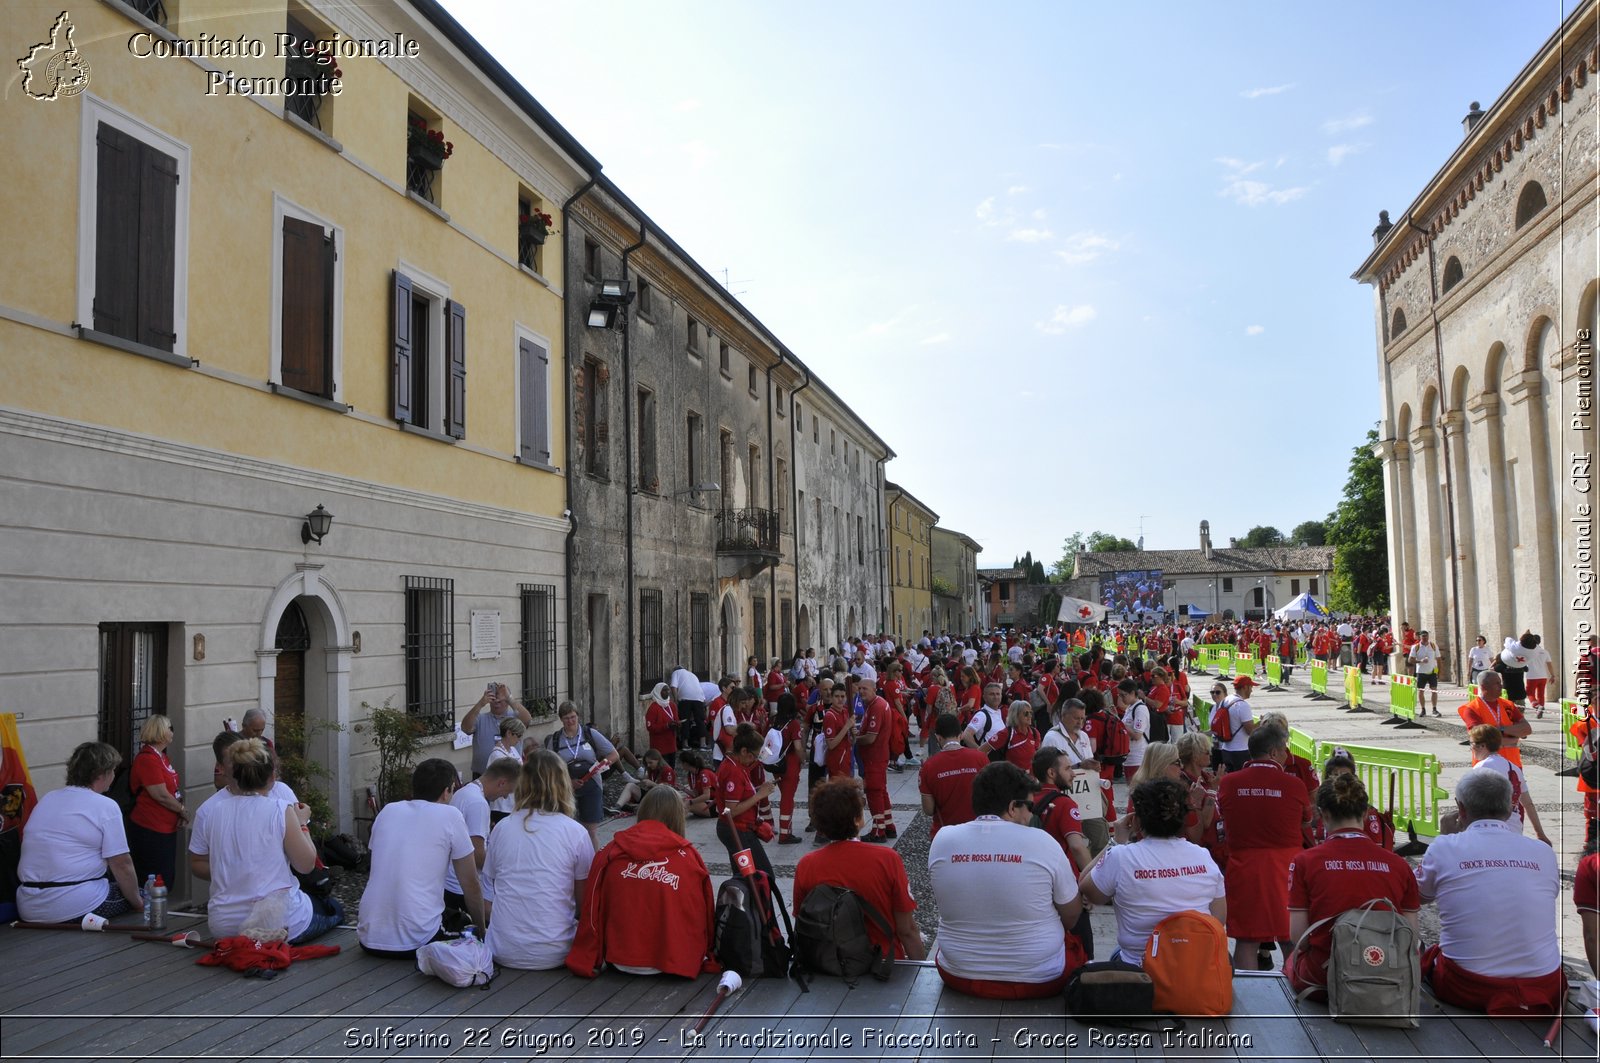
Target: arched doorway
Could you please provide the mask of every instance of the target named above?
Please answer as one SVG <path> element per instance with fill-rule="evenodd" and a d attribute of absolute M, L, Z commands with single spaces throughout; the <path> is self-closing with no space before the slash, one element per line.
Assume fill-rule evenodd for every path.
<path fill-rule="evenodd" d="M 302 756 L 305 752 L 305 668 L 307 652 L 311 647 L 311 636 L 306 616 L 297 599 L 288 604 L 278 622 L 274 643 L 277 652 L 277 667 L 274 679 L 274 701 L 273 708 L 274 738 L 280 756 Z"/>
<path fill-rule="evenodd" d="M 738 608 L 731 595 L 725 595 L 722 600 L 719 615 L 719 655 L 721 674 L 742 677 L 744 671 L 743 662 L 740 656 L 741 643 L 738 635 Z"/>
<path fill-rule="evenodd" d="M 798 619 L 798 643 L 797 648 L 801 652 L 812 646 L 810 617 L 808 607 L 802 603 L 799 610 Z"/>
<path fill-rule="evenodd" d="M 852 605 L 849 609 L 846 618 L 844 630 L 840 634 L 841 641 L 846 637 L 852 637 L 858 634 L 857 629 L 857 617 L 855 607 Z"/>
<path fill-rule="evenodd" d="M 349 671 L 353 647 L 345 611 L 336 591 L 321 578 L 321 565 L 302 564 L 274 590 L 262 617 L 257 645 L 259 706 L 266 714 L 276 742 L 294 729 L 293 721 L 302 720 L 311 734 L 303 747 L 282 752 L 300 752 L 327 771 L 326 790 L 339 831 L 352 831 L 354 826 L 354 794 L 362 780 L 351 778 L 349 760 L 350 713 L 349 708 Z"/>

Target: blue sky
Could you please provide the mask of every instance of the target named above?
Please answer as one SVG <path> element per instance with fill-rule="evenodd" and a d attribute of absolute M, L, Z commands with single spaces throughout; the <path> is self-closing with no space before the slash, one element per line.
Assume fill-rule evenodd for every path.
<path fill-rule="evenodd" d="M 1003 566 L 1028 549 L 1049 566 L 1072 530 L 1106 529 L 1156 548 L 1194 547 L 1202 518 L 1220 542 L 1262 523 L 1287 531 L 1334 508 L 1352 448 L 1380 416 L 1371 290 L 1348 279 L 1368 252 L 1380 208 L 1397 218 L 1459 143 L 1469 102 L 1492 103 L 1573 8 L 1574 0 L 1425 3 L 1001 3 L 771 3 L 445 0 L 449 9 L 604 165 L 607 173 L 710 272 L 727 271 L 733 293 L 839 392 L 898 453 L 888 475 L 985 547 L 980 566 Z"/>

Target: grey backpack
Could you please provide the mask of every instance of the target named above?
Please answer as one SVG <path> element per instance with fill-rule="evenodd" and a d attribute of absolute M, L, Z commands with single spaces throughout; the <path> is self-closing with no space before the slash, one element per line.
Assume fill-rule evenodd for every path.
<path fill-rule="evenodd" d="M 1415 931 L 1388 899 L 1376 899 L 1333 918 L 1326 986 L 1330 1018 L 1347 1024 L 1415 1028 L 1419 1026 L 1420 972 Z M 1310 926 L 1297 945 L 1297 952 L 1312 932 L 1331 921 L 1325 918 Z M 1301 999 L 1315 991 L 1314 987 L 1301 992 Z"/>

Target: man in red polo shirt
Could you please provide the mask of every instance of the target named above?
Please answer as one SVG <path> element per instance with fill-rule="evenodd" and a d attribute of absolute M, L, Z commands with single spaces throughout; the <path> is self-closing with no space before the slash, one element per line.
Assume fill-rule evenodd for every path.
<path fill-rule="evenodd" d="M 1289 938 L 1288 889 L 1289 869 L 1294 856 L 1302 850 L 1302 825 L 1310 822 L 1311 806 L 1304 784 L 1283 770 L 1288 756 L 1288 736 L 1276 727 L 1259 727 L 1250 734 L 1248 746 L 1249 760 L 1242 769 L 1224 774 L 1218 785 L 1217 804 L 1228 834 L 1229 859 L 1225 874 L 1228 902 L 1227 934 L 1235 939 L 1234 965 L 1236 969 L 1270 969 L 1270 957 L 1259 957 L 1260 946 L 1279 941 L 1286 957 L 1293 947 Z"/>
<path fill-rule="evenodd" d="M 856 689 L 864 707 L 860 731 L 855 741 L 861 764 L 863 782 L 868 806 L 872 816 L 872 831 L 864 839 L 869 842 L 885 843 L 896 836 L 887 789 L 887 773 L 894 725 L 889 716 L 891 710 L 887 701 L 877 695 L 875 679 L 863 678 L 858 681 Z"/>
<path fill-rule="evenodd" d="M 854 723 L 853 715 L 847 700 L 847 690 L 842 686 L 835 686 L 829 693 L 830 703 L 824 717 L 823 733 L 826 750 L 825 755 L 825 765 L 829 779 L 853 777 L 852 756 L 853 751 Z"/>
<path fill-rule="evenodd" d="M 972 788 L 977 775 L 988 763 L 987 755 L 960 742 L 961 726 L 958 717 L 946 712 L 938 717 L 933 727 L 939 748 L 923 764 L 919 772 L 919 787 L 923 812 L 930 818 L 930 839 L 943 826 L 970 822 L 975 818 L 971 803 Z"/>

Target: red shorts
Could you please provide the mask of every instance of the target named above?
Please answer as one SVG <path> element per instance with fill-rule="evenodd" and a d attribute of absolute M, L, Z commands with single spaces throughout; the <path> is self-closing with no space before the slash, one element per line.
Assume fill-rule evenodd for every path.
<path fill-rule="evenodd" d="M 1313 970 L 1313 966 L 1304 953 L 1295 950 L 1285 961 L 1282 972 L 1289 980 L 1292 990 L 1297 994 L 1308 989 L 1315 989 L 1307 998 L 1317 1002 L 1326 1002 L 1326 987 L 1327 971 L 1325 966 Z"/>
<path fill-rule="evenodd" d="M 937 964 L 940 976 L 946 985 L 959 992 L 980 998 L 1006 1000 L 1038 999 L 1061 996 L 1072 973 L 1087 961 L 1081 943 L 1069 933 L 1066 937 L 1066 953 L 1065 966 L 1061 975 L 1050 981 L 1042 983 L 1032 983 L 971 979 L 954 975 Z"/>
<path fill-rule="evenodd" d="M 1264 941 L 1285 941 L 1289 933 L 1288 894 L 1289 865 L 1302 848 L 1230 849 L 1225 878 L 1228 913 L 1227 934 L 1237 940 Z"/>
<path fill-rule="evenodd" d="M 1499 1017 L 1524 1018 L 1539 1015 L 1554 1015 L 1560 1012 L 1566 996 L 1567 986 L 1564 970 L 1560 968 L 1545 976 L 1529 978 L 1494 978 L 1475 974 L 1451 962 L 1436 944 L 1425 950 L 1421 957 L 1421 975 L 1441 1002 Z"/>
<path fill-rule="evenodd" d="M 1546 702 L 1546 695 L 1548 679 L 1529 679 L 1524 682 L 1529 702 L 1536 707 L 1543 707 Z"/>

